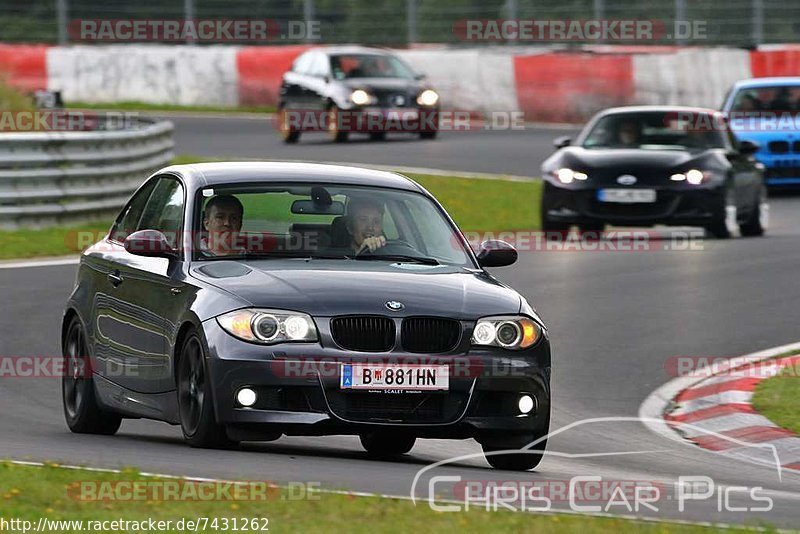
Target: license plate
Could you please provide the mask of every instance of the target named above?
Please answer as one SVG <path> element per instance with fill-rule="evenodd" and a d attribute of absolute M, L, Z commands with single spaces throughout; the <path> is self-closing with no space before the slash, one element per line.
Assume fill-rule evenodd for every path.
<path fill-rule="evenodd" d="M 656 191 L 653 189 L 600 189 L 597 193 L 598 200 L 603 202 L 626 203 L 652 203 L 656 202 Z"/>
<path fill-rule="evenodd" d="M 383 365 L 361 364 L 342 364 L 340 378 L 340 389 L 363 390 L 449 390 L 449 369 L 447 365 Z"/>

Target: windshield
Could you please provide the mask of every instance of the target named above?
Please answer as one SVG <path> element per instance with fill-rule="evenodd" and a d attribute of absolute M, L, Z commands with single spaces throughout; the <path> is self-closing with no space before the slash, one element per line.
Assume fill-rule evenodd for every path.
<path fill-rule="evenodd" d="M 334 78 L 338 79 L 371 78 L 393 78 L 414 79 L 414 74 L 412 70 L 396 57 L 390 55 L 368 54 L 344 54 L 331 56 L 331 66 Z"/>
<path fill-rule="evenodd" d="M 199 192 L 203 208 L 195 228 L 199 237 L 194 258 L 202 260 L 284 257 L 407 262 L 432 265 L 443 264 L 474 267 L 460 237 L 440 210 L 431 200 L 419 193 L 378 188 L 319 184 L 294 186 L 287 185 L 252 188 L 206 188 Z"/>
<path fill-rule="evenodd" d="M 738 112 L 765 111 L 800 111 L 800 86 L 771 86 L 769 87 L 764 87 L 741 89 L 735 95 L 731 111 Z"/>
<path fill-rule="evenodd" d="M 669 112 L 658 112 L 614 113 L 600 118 L 585 138 L 582 145 L 585 148 L 624 148 L 666 150 L 705 150 L 711 148 L 725 148 L 724 136 L 725 130 L 718 119 L 707 113 L 667 111 Z"/>

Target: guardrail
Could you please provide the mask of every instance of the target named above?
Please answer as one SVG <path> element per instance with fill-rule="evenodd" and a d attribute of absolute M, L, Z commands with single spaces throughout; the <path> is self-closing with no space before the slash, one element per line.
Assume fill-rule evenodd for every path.
<path fill-rule="evenodd" d="M 173 124 L 167 121 L 157 122 L 137 118 L 131 129 L 120 130 L 13 133 L 0 133 L 0 228 L 41 227 L 94 220 L 113 217 L 128 199 L 133 191 L 154 171 L 168 164 L 173 158 Z"/>

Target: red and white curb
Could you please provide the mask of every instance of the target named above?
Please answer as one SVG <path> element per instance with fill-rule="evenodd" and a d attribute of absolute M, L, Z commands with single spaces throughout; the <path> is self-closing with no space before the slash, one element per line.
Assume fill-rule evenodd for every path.
<path fill-rule="evenodd" d="M 800 436 L 778 426 L 757 412 L 751 403 L 754 390 L 759 382 L 776 375 L 786 367 L 800 368 L 800 355 L 775 358 L 786 353 L 800 351 L 800 343 L 795 343 L 736 358 L 725 364 L 693 371 L 692 375 L 674 379 L 651 394 L 640 407 L 639 415 L 650 429 L 672 440 L 689 441 L 708 451 L 749 462 L 776 467 L 776 462 L 784 470 L 800 472 Z"/>

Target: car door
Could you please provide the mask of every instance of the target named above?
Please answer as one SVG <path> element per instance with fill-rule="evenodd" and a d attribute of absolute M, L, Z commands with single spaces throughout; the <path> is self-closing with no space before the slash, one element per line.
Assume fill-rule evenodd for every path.
<path fill-rule="evenodd" d="M 327 54 L 315 52 L 311 64 L 310 71 L 306 85 L 307 89 L 307 100 L 309 108 L 316 111 L 325 110 L 327 106 L 328 88 L 331 78 L 330 60 Z"/>
<path fill-rule="evenodd" d="M 306 52 L 297 58 L 293 64 L 292 69 L 284 74 L 280 90 L 280 100 L 285 109 L 305 109 L 307 106 L 307 79 L 313 57 L 313 52 Z"/>
<path fill-rule="evenodd" d="M 111 371 L 113 381 L 133 391 L 144 393 L 159 393 L 174 389 L 171 351 L 177 323 L 191 294 L 183 280 L 181 260 L 134 255 L 125 251 L 121 235 L 113 235 L 114 256 L 113 269 L 107 274 L 107 296 L 98 308 L 97 329 L 116 365 Z M 158 176 L 134 229 L 138 230 L 151 229 L 163 232 L 176 249 L 180 248 L 184 216 L 185 192 L 183 185 L 175 176 Z"/>

